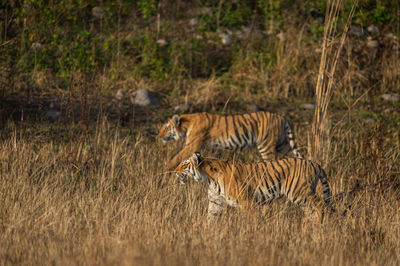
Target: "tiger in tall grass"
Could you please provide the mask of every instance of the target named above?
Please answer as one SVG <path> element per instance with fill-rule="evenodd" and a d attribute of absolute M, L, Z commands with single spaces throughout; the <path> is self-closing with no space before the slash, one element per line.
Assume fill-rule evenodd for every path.
<path fill-rule="evenodd" d="M 324 170 L 316 163 L 308 160 L 296 158 L 286 158 L 278 160 L 271 160 L 248 164 L 232 163 L 225 160 L 203 158 L 199 152 L 195 152 L 190 158 L 181 162 L 175 170 L 175 172 L 181 183 L 186 183 L 188 179 L 193 179 L 198 182 L 202 182 L 208 184 L 208 196 L 209 202 L 208 211 L 208 215 L 211 219 L 218 214 L 228 205 L 246 210 L 253 204 L 261 204 L 268 203 L 282 196 L 286 196 L 290 201 L 298 205 L 304 210 L 318 215 L 321 223 L 323 219 L 325 207 L 334 213 L 334 209 L 330 205 L 330 200 L 331 194 Z M 322 198 L 315 193 L 319 181 L 320 181 L 322 192 Z"/>
<path fill-rule="evenodd" d="M 200 113 L 175 115 L 165 124 L 161 128 L 157 137 L 161 139 L 165 143 L 173 139 L 178 140 L 186 137 L 186 142 L 184 147 L 167 165 L 168 169 L 173 169 L 182 161 L 190 156 L 194 152 L 204 148 L 209 148 L 219 150 L 224 149 L 235 150 L 242 150 L 256 146 L 260 153 L 263 160 L 271 159 L 275 159 L 278 152 L 284 154 L 291 152 L 295 157 L 302 158 L 296 147 L 292 130 L 289 124 L 283 117 L 279 115 L 261 111 L 242 115 L 216 115 L 205 113 Z"/>

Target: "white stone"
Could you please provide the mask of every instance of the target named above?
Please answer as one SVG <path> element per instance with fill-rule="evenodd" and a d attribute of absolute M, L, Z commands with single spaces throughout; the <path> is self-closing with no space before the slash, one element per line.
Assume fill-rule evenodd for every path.
<path fill-rule="evenodd" d="M 395 38 L 396 37 L 392 34 L 394 33 L 389 33 L 385 35 L 385 39 L 391 40 Z"/>
<path fill-rule="evenodd" d="M 165 39 L 160 39 L 156 41 L 157 44 L 162 47 L 165 46 L 169 45 L 168 44 L 168 41 Z"/>
<path fill-rule="evenodd" d="M 317 17 L 316 20 L 319 24 L 323 24 L 324 22 L 324 17 Z"/>
<path fill-rule="evenodd" d="M 38 42 L 34 42 L 33 44 L 32 42 L 31 48 L 35 51 L 41 51 L 43 49 L 43 45 L 42 44 Z"/>
<path fill-rule="evenodd" d="M 52 102 L 49 104 L 49 108 L 52 109 L 59 109 L 59 104 L 56 102 Z"/>
<path fill-rule="evenodd" d="M 379 30 L 378 27 L 374 26 L 376 25 L 371 25 L 369 26 L 368 26 L 367 30 L 372 34 L 379 34 Z"/>
<path fill-rule="evenodd" d="M 199 23 L 200 22 L 198 18 L 193 18 L 189 21 L 189 25 L 192 26 L 197 26 Z"/>
<path fill-rule="evenodd" d="M 309 109 L 310 110 L 315 108 L 315 104 L 308 103 L 304 103 L 299 106 L 302 107 L 304 109 Z"/>
<path fill-rule="evenodd" d="M 159 100 L 156 94 L 146 89 L 141 89 L 139 90 L 134 92 L 133 95 L 135 96 L 134 100 L 134 104 L 136 104 L 142 106 L 147 106 L 151 105 L 154 106 L 159 104 Z"/>
<path fill-rule="evenodd" d="M 283 42 L 287 40 L 287 37 L 285 33 L 281 32 L 276 35 L 281 42 Z"/>
<path fill-rule="evenodd" d="M 357 37 L 361 37 L 364 36 L 364 31 L 362 27 L 355 25 L 351 27 L 350 33 Z"/>
<path fill-rule="evenodd" d="M 97 6 L 95 7 L 93 7 L 92 12 L 93 17 L 98 18 L 96 19 L 100 19 L 104 17 L 105 11 L 104 13 L 104 8 Z"/>
<path fill-rule="evenodd" d="M 213 13 L 213 11 L 211 7 L 201 7 L 203 8 L 192 9 L 187 12 L 189 13 L 187 14 L 196 16 L 203 15 L 209 15 Z"/>
<path fill-rule="evenodd" d="M 46 112 L 46 117 L 51 120 L 55 120 L 58 119 L 61 113 L 60 111 L 54 110 L 50 110 Z"/>
<path fill-rule="evenodd" d="M 228 33 L 220 32 L 219 34 L 221 41 L 222 44 L 224 45 L 228 45 L 232 44 L 232 38 Z"/>
<path fill-rule="evenodd" d="M 185 112 L 189 110 L 190 108 L 191 107 L 187 104 L 180 104 L 174 107 L 174 109 L 175 111 L 180 112 Z"/>
<path fill-rule="evenodd" d="M 385 100 L 388 101 L 399 101 L 400 98 L 398 94 L 382 94 L 380 97 Z"/>
<path fill-rule="evenodd" d="M 363 119 L 363 122 L 369 124 L 373 124 L 377 121 L 375 119 L 371 118 L 370 118 Z"/>
<path fill-rule="evenodd" d="M 374 40 L 368 40 L 366 46 L 369 48 L 374 49 L 378 47 L 379 45 L 378 41 Z"/>

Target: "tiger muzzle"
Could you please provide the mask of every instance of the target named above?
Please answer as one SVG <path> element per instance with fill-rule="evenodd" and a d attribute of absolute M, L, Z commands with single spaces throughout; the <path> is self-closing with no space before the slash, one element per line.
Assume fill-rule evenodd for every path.
<path fill-rule="evenodd" d="M 187 175 L 183 173 L 179 173 L 181 174 L 177 174 L 179 182 L 182 184 L 185 184 L 187 181 Z"/>

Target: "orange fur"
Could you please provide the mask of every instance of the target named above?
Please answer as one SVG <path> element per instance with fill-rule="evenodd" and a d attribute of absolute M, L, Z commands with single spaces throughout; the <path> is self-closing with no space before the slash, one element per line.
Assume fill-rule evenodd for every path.
<path fill-rule="evenodd" d="M 296 148 L 294 141 L 293 134 L 287 121 L 281 116 L 266 112 L 258 112 L 240 115 L 228 115 L 224 116 L 205 113 L 185 114 L 179 116 L 175 115 L 165 124 L 161 128 L 157 138 L 163 139 L 164 143 L 172 139 L 178 140 L 186 137 L 185 147 L 167 164 L 168 169 L 173 169 L 180 162 L 189 156 L 194 152 L 203 148 L 220 149 L 241 150 L 256 146 L 264 160 L 269 159 L 275 159 L 278 152 L 285 154 L 291 151 L 295 156 L 301 158 Z"/>
<path fill-rule="evenodd" d="M 247 210 L 250 205 L 267 203 L 282 196 L 286 196 L 290 201 L 295 203 L 307 211 L 316 211 L 322 222 L 324 205 L 329 206 L 330 192 L 329 186 L 326 180 L 324 171 L 317 163 L 307 160 L 296 158 L 287 158 L 279 160 L 273 160 L 250 164 L 232 163 L 228 161 L 215 159 L 202 158 L 200 154 L 197 152 L 188 159 L 180 163 L 175 171 L 177 175 L 182 183 L 186 182 L 188 178 L 208 184 L 209 188 L 209 215 L 211 216 L 219 213 L 227 205 L 229 205 Z M 315 192 L 319 180 L 323 193 L 323 200 Z"/>

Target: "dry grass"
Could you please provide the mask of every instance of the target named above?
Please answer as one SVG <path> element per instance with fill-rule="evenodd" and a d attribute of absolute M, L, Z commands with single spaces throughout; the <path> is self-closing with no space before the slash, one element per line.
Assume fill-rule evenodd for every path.
<path fill-rule="evenodd" d="M 331 155 L 331 165 L 327 168 L 334 193 L 347 189 L 357 182 L 363 183 L 388 179 L 388 184 L 370 192 L 362 190 L 350 197 L 344 197 L 335 201 L 335 206 L 341 213 L 347 205 L 353 206 L 345 217 L 331 217 L 322 225 L 314 224 L 303 218 L 301 210 L 283 200 L 259 208 L 259 215 L 253 215 L 229 209 L 214 226 L 207 225 L 206 216 L 207 199 L 205 187 L 199 184 L 178 185 L 175 177 L 165 172 L 164 163 L 179 149 L 179 145 L 164 146 L 158 143 L 128 136 L 120 136 L 120 131 L 103 122 L 83 141 L 52 142 L 43 137 L 23 137 L 23 132 L 17 128 L 10 138 L 3 136 L 0 147 L 0 264 L 35 264 L 80 264 L 103 265 L 117 264 L 152 265 L 225 265 L 229 264 L 238 265 L 291 265 L 296 264 L 351 265 L 358 264 L 383 265 L 398 265 L 400 249 L 400 207 L 398 179 L 400 148 L 383 138 L 382 130 L 378 127 L 362 133 L 340 126 L 333 132 L 336 137 Z M 299 139 L 306 139 L 305 134 L 300 134 Z M 377 145 L 367 145 L 371 141 Z"/>
<path fill-rule="evenodd" d="M 306 31 L 296 20 L 284 28 L 284 37 L 280 41 L 274 36 L 262 41 L 271 42 L 268 53 L 276 56 L 276 63 L 269 66 L 253 52 L 258 49 L 242 49 L 242 54 L 223 77 L 213 74 L 200 78 L 178 77 L 172 81 L 151 80 L 138 77 L 131 73 L 135 65 L 132 58 L 118 57 L 118 64 L 88 80 L 75 73 L 68 90 L 56 90 L 68 100 L 61 120 L 64 134 L 51 140 L 52 130 L 60 126 L 57 122 L 44 130 L 41 123 L 20 122 L 19 111 L 0 106 L 2 128 L 0 132 L 0 265 L 86 264 L 93 265 L 131 264 L 138 265 L 229 265 L 364 265 L 400 265 L 400 156 L 398 103 L 379 102 L 376 98 L 382 93 L 398 92 L 400 61 L 398 54 L 372 56 L 370 51 L 358 54 L 353 48 L 365 46 L 365 40 L 350 40 L 344 47 L 346 58 L 337 64 L 337 81 L 334 93 L 336 109 L 331 105 L 330 147 L 321 146 L 329 159 L 326 169 L 334 196 L 334 205 L 339 215 L 329 217 L 323 225 L 310 223 L 297 207 L 283 199 L 258 209 L 256 216 L 231 209 L 224 213 L 216 224 L 208 225 L 206 219 L 207 197 L 206 188 L 200 184 L 179 185 L 174 175 L 166 172 L 165 163 L 182 147 L 174 143 L 165 147 L 146 136 L 150 126 L 144 116 L 163 116 L 162 112 L 172 112 L 174 104 L 189 103 L 194 109 L 222 113 L 242 112 L 247 104 L 253 102 L 270 111 L 286 115 L 294 125 L 297 142 L 304 152 L 311 127 L 308 110 L 299 109 L 299 101 L 311 102 L 315 86 L 319 54 L 315 50 L 315 42 L 306 40 Z M 72 122 L 85 118 L 70 104 L 81 99 L 82 110 L 87 96 L 101 96 L 98 101 L 107 101 L 119 89 L 129 90 L 139 86 L 159 92 L 163 99 L 162 106 L 141 113 L 130 104 L 126 115 L 125 128 L 112 127 L 100 114 L 96 127 L 88 119 L 80 124 Z M 3 95 L 28 86 L 28 77 L 7 75 L 4 69 L 0 83 L 4 84 Z M 32 76 L 39 89 L 59 88 L 59 81 L 48 72 L 39 70 Z M 255 161 L 260 159 L 255 150 L 227 156 L 238 160 Z M 367 124 L 357 112 L 364 112 L 368 118 L 375 118 L 376 124 Z M 75 138 L 73 133 L 79 124 L 83 132 L 80 138 Z M 106 116 L 110 104 L 103 102 Z M 19 106 L 14 109 L 25 110 L 30 106 Z M 354 189 L 354 193 L 339 193 Z M 126 135 L 130 128 L 134 133 Z M 11 109 L 13 114 L 5 115 Z"/>
<path fill-rule="evenodd" d="M 336 44 L 337 41 L 335 37 L 336 33 L 336 22 L 340 10 L 341 2 L 340 0 L 332 0 L 327 2 L 327 7 L 325 17 L 324 35 L 322 43 L 322 52 L 321 59 L 316 87 L 316 105 L 312 127 L 312 139 L 309 145 L 312 151 L 310 158 L 324 165 L 328 164 L 328 153 L 330 146 L 330 139 L 329 134 L 330 128 L 328 116 L 328 108 L 332 95 L 333 85 L 336 81 L 335 75 L 336 69 L 348 30 L 350 26 L 355 8 L 356 0 L 347 19 L 347 22 L 341 35 L 339 43 Z"/>

